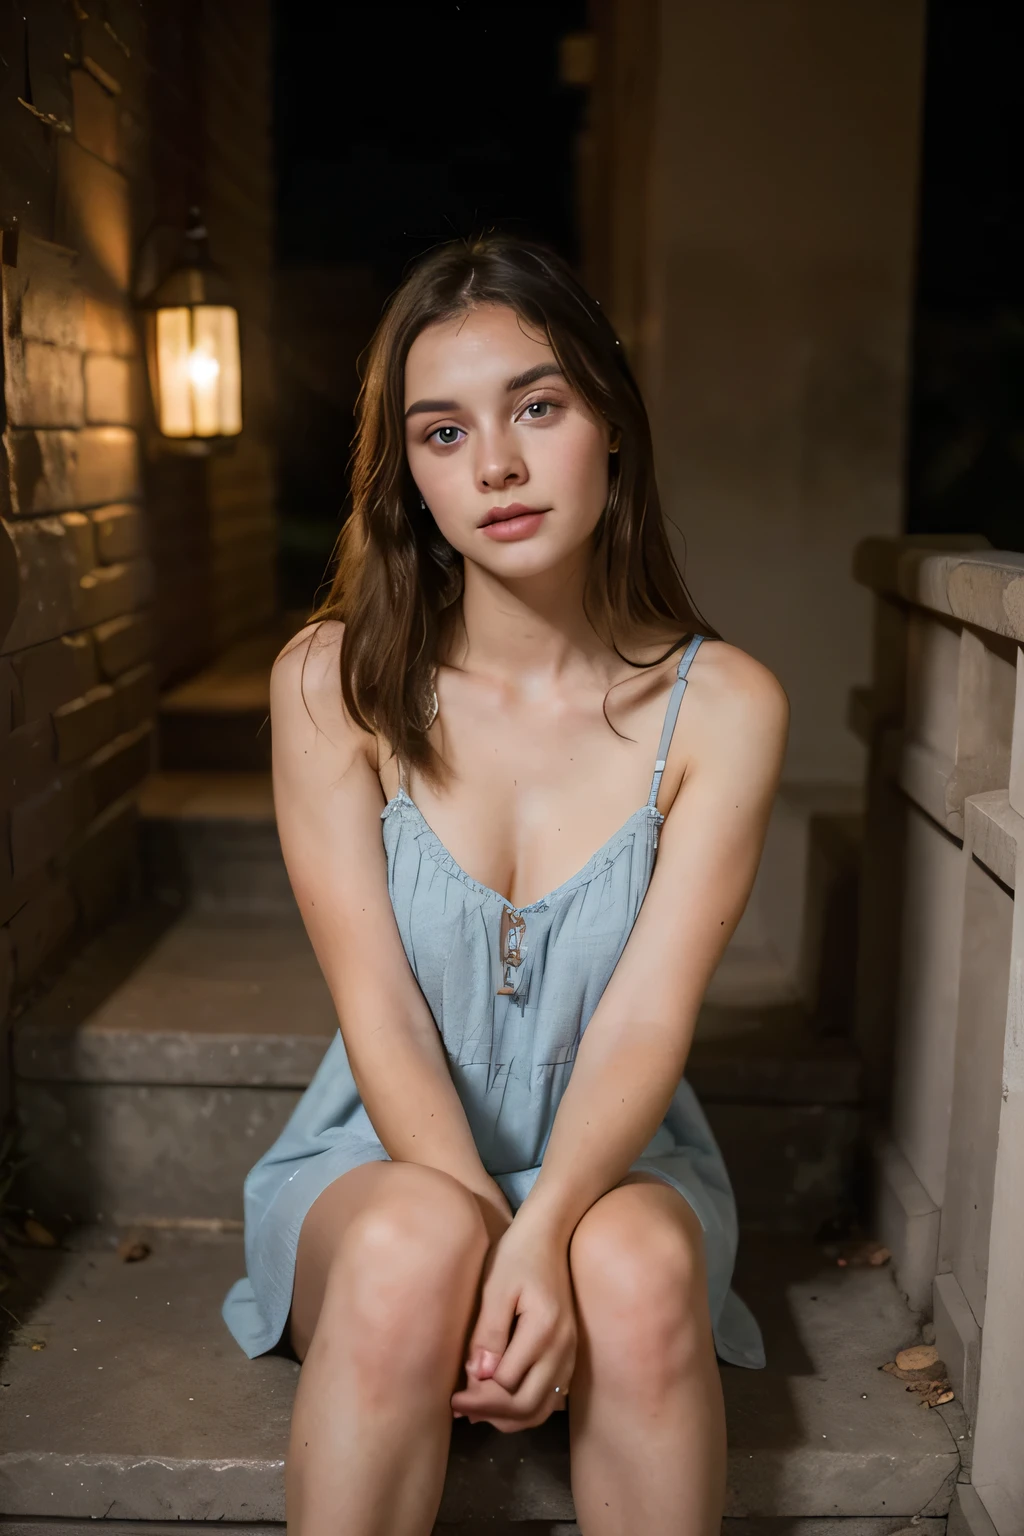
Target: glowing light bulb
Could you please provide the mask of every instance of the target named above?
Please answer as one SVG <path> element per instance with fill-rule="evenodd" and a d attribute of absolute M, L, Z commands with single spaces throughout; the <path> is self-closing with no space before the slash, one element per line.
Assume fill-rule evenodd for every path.
<path fill-rule="evenodd" d="M 190 379 L 197 388 L 210 387 L 216 380 L 220 372 L 220 364 L 217 359 L 204 352 L 193 350 L 189 357 L 188 370 Z"/>

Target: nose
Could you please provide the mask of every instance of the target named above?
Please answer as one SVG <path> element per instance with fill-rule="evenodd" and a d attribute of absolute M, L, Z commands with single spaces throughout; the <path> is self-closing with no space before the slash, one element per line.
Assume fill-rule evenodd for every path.
<path fill-rule="evenodd" d="M 527 467 L 514 432 L 496 426 L 489 431 L 483 431 L 477 435 L 477 454 L 476 475 L 479 488 L 484 491 L 499 491 L 511 485 L 524 484 L 528 478 Z"/>

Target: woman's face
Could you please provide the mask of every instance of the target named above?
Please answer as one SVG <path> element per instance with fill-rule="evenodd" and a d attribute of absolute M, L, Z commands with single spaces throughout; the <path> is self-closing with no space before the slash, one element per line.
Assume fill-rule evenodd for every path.
<path fill-rule="evenodd" d="M 453 547 L 469 559 L 501 577 L 528 577 L 551 569 L 584 544 L 596 526 L 608 496 L 608 424 L 594 415 L 563 378 L 547 339 L 505 306 L 485 305 L 424 329 L 411 346 L 405 369 L 406 449 L 412 476 L 438 526 Z"/>

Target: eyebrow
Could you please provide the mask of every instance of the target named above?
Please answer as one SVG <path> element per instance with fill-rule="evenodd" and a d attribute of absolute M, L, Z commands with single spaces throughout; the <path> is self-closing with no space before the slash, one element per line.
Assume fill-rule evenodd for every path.
<path fill-rule="evenodd" d="M 556 362 L 546 362 L 539 364 L 509 380 L 506 386 L 506 392 L 510 393 L 526 387 L 542 377 L 555 376 L 564 377 L 561 369 Z M 451 412 L 460 408 L 455 400 L 422 399 L 409 406 L 405 413 L 406 420 L 415 414 Z"/>

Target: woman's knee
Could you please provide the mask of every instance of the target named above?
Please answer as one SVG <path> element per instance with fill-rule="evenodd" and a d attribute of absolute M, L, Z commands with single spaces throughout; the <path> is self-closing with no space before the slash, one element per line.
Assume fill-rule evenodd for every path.
<path fill-rule="evenodd" d="M 370 1282 L 370 1286 L 396 1290 L 434 1288 L 447 1295 L 461 1284 L 475 1285 L 487 1245 L 486 1229 L 477 1201 L 458 1181 L 436 1170 L 412 1165 L 392 1165 L 392 1175 L 385 1196 L 365 1206 L 351 1223 L 339 1256 L 344 1266 Z"/>
<path fill-rule="evenodd" d="M 596 1204 L 576 1229 L 569 1255 L 580 1320 L 593 1366 L 622 1389 L 657 1394 L 698 1368 L 713 1351 L 701 1228 L 692 1210 L 667 1189 L 654 1198 L 628 1193 L 638 1186 L 624 1186 Z M 670 1201 L 679 1200 L 682 1209 L 671 1208 Z"/>
<path fill-rule="evenodd" d="M 377 1199 L 366 1203 L 348 1222 L 328 1273 L 314 1341 L 320 1351 L 339 1345 L 358 1367 L 408 1378 L 410 1373 L 435 1370 L 452 1352 L 453 1342 L 461 1346 L 487 1246 L 486 1230 L 475 1200 L 457 1181 L 434 1170 L 391 1164 L 392 1176 L 384 1180 Z"/>

